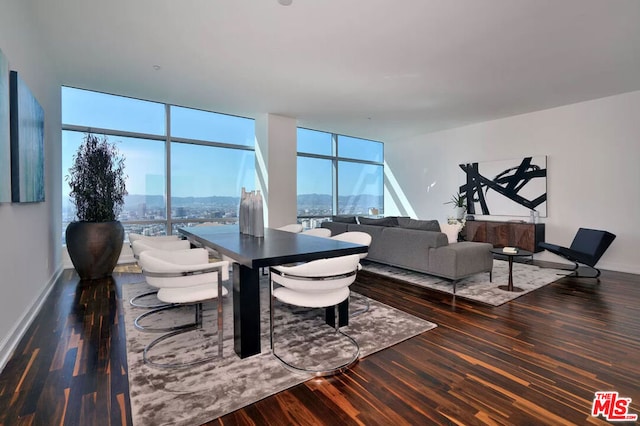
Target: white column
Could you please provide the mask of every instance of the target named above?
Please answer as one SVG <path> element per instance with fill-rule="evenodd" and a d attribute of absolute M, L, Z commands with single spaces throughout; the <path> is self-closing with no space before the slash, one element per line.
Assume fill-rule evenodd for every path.
<path fill-rule="evenodd" d="M 273 228 L 296 222 L 297 212 L 297 119 L 271 114 L 262 114 L 256 118 L 256 147 L 256 188 L 262 191 L 264 199 L 265 226 Z"/>

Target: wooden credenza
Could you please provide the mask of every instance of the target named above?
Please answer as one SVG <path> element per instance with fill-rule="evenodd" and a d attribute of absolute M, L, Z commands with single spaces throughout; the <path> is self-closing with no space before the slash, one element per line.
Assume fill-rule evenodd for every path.
<path fill-rule="evenodd" d="M 485 221 L 476 220 L 472 221 L 467 221 L 465 227 L 465 237 L 467 241 L 482 242 L 492 243 L 494 247 L 515 246 L 533 252 L 539 252 L 543 250 L 537 245 L 545 240 L 545 227 L 543 223 L 536 223 L 538 224 L 505 221 Z"/>

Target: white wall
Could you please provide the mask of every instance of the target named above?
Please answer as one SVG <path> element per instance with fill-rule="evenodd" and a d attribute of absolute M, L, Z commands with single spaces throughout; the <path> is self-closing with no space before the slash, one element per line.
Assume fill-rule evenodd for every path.
<path fill-rule="evenodd" d="M 390 174 L 398 181 L 393 188 L 390 179 L 385 180 L 388 187 L 385 209 L 387 215 L 415 212 L 415 217 L 445 220 L 452 211 L 450 205 L 443 205 L 457 189 L 460 182 L 459 163 L 519 158 L 532 155 L 547 155 L 547 169 L 548 217 L 541 220 L 546 223 L 546 241 L 569 246 L 578 227 L 588 227 L 607 230 L 616 234 L 617 238 L 598 264 L 600 268 L 640 274 L 640 227 L 638 223 L 640 208 L 640 115 L 640 91 L 629 93 L 420 136 L 385 144 L 385 155 Z M 563 262 L 563 258 L 545 252 L 535 255 L 541 259 Z M 399 198 L 388 196 L 389 192 L 406 194 L 408 202 L 403 205 Z"/>
<path fill-rule="evenodd" d="M 17 204 L 13 203 L 0 204 L 0 287 L 3 295 L 0 299 L 0 368 L 1 370 L 31 316 L 61 270 L 60 235 L 60 183 L 61 179 L 60 162 L 60 86 L 52 70 L 52 58 L 48 58 L 31 20 L 27 1 L 0 0 L 0 48 L 9 60 L 11 69 L 17 71 L 43 107 L 45 115 L 45 175 L 46 183 L 44 203 Z"/>

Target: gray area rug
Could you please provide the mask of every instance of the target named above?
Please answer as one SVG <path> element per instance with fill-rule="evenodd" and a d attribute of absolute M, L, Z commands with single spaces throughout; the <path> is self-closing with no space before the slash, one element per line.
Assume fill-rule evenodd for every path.
<path fill-rule="evenodd" d="M 126 326 L 128 372 L 133 422 L 135 426 L 148 425 L 197 425 L 214 419 L 312 378 L 310 374 L 295 373 L 285 367 L 271 355 L 269 342 L 268 297 L 268 281 L 264 278 L 261 284 L 262 354 L 240 360 L 233 350 L 233 316 L 231 291 L 224 299 L 224 350 L 222 359 L 186 369 L 166 370 L 145 365 L 142 358 L 143 347 L 159 334 L 138 331 L 133 324 L 135 317 L 146 309 L 130 307 L 128 299 L 149 289 L 145 282 L 124 285 L 122 305 Z M 345 339 L 324 323 L 324 310 L 292 308 L 277 302 L 275 325 L 276 352 L 288 361 L 314 367 L 312 360 L 318 360 L 318 366 L 329 367 L 349 358 L 352 349 Z M 361 358 L 434 328 L 436 324 L 418 318 L 360 295 L 352 293 L 350 310 L 355 313 L 369 303 L 371 308 L 366 312 L 350 318 L 349 326 L 340 328 L 359 342 Z M 159 362 L 174 359 L 184 360 L 210 353 L 217 353 L 215 301 L 205 304 L 204 330 L 192 331 L 162 343 L 157 349 L 153 359 Z M 193 308 L 186 307 L 161 313 L 144 325 L 180 323 L 193 320 Z M 225 287 L 231 290 L 231 282 L 225 282 Z"/>
<path fill-rule="evenodd" d="M 533 265 L 513 262 L 513 278 L 514 286 L 522 289 L 522 292 L 510 292 L 499 289 L 498 285 L 508 285 L 508 261 L 494 260 L 493 271 L 493 279 L 490 283 L 488 273 L 480 273 L 456 282 L 456 297 L 468 299 L 495 306 L 499 306 L 557 280 L 572 272 L 563 270 L 548 268 L 543 268 Z M 421 286 L 448 293 L 453 294 L 453 283 L 439 277 L 373 262 L 362 262 L 365 271 L 397 279 Z"/>

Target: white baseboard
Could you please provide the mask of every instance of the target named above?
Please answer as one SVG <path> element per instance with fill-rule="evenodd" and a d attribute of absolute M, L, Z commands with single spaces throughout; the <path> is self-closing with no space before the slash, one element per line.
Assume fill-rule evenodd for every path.
<path fill-rule="evenodd" d="M 5 340 L 0 343 L 0 372 L 2 371 L 12 355 L 17 346 L 36 316 L 42 307 L 54 285 L 61 275 L 63 271 L 62 264 L 54 273 L 38 297 L 36 297 L 32 304 L 14 326 Z"/>

